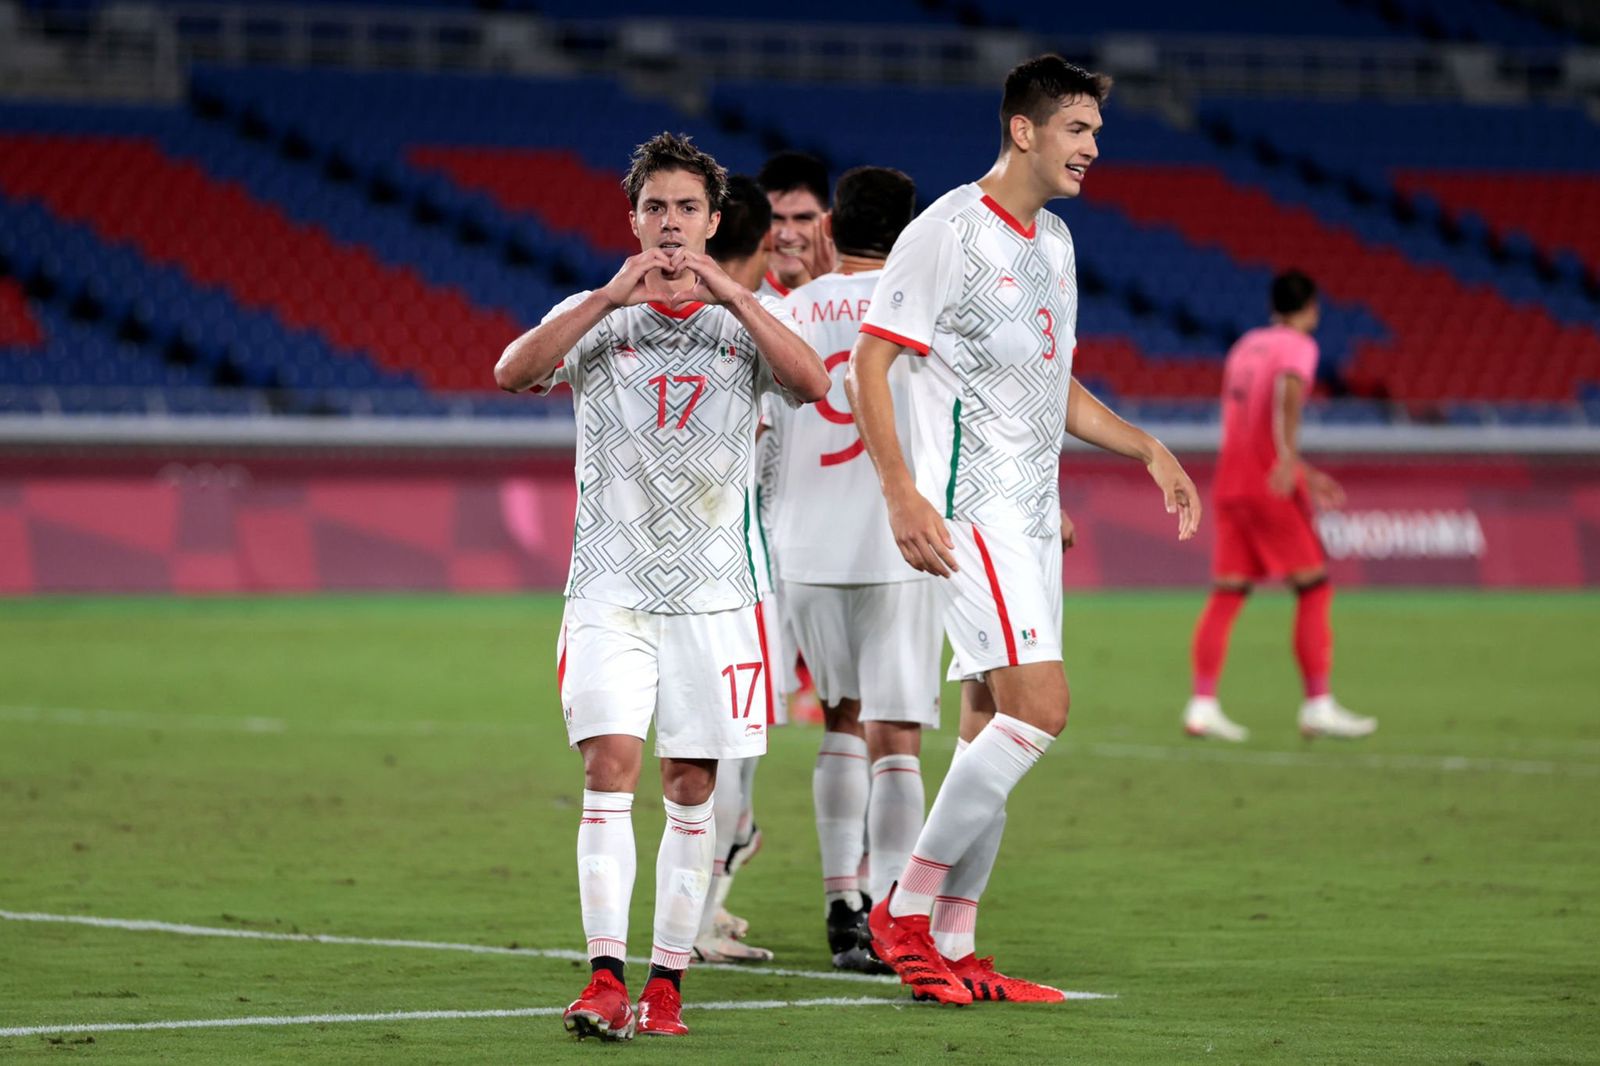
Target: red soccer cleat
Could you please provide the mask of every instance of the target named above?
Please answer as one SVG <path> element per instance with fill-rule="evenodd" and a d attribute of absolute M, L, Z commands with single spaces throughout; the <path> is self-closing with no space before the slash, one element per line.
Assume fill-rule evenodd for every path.
<path fill-rule="evenodd" d="M 890 916 L 889 906 L 898 887 L 896 883 L 881 901 L 869 912 L 868 923 L 873 949 L 879 959 L 890 967 L 912 991 L 914 999 L 935 1001 L 942 1004 L 965 1005 L 973 1002 L 973 993 L 950 969 L 933 944 L 927 915 Z"/>
<path fill-rule="evenodd" d="M 637 1018 L 637 1032 L 642 1035 L 659 1036 L 685 1036 L 689 1031 L 681 1019 L 682 1004 L 680 991 L 667 979 L 658 977 L 648 981 L 638 1003 Z"/>
<path fill-rule="evenodd" d="M 950 970 L 971 993 L 974 1001 L 998 1001 L 1031 1003 L 1064 1002 L 1066 998 L 1062 991 L 1053 987 L 1007 976 L 995 970 L 992 956 L 979 959 L 972 953 L 959 960 L 944 960 Z"/>
<path fill-rule="evenodd" d="M 608 970 L 599 970 L 593 973 L 591 982 L 563 1014 L 563 1026 L 579 1039 L 595 1036 L 603 1040 L 628 1040 L 634 1035 L 636 1019 L 630 997 L 624 984 Z"/>

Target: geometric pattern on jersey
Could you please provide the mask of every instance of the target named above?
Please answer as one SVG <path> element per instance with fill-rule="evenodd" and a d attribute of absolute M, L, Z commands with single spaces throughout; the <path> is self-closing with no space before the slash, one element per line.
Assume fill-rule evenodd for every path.
<path fill-rule="evenodd" d="M 567 381 L 574 388 L 580 433 L 577 466 L 579 493 L 572 560 L 566 595 L 654 613 L 705 613 L 753 605 L 757 598 L 749 536 L 754 439 L 761 393 L 777 388 L 746 329 L 723 307 L 695 305 L 671 315 L 647 304 L 615 310 L 582 338 L 552 380 Z"/>
<path fill-rule="evenodd" d="M 1052 222 L 1065 234 L 1065 226 L 1052 213 L 1039 212 L 1034 240 L 1018 232 L 980 203 L 950 219 L 965 249 L 961 295 L 953 315 L 954 360 L 965 382 L 958 419 L 958 463 L 945 509 L 946 517 L 972 520 L 984 506 L 1001 499 L 1029 520 L 1024 531 L 1031 536 L 1054 536 L 1059 528 L 1058 480 L 1077 311 L 1077 289 L 1067 236 L 1067 269 L 1054 266 L 1047 255 L 1055 238 Z"/>

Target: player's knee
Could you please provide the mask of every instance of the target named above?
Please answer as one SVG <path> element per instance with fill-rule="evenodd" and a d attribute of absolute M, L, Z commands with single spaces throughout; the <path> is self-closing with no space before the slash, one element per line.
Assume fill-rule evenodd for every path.
<path fill-rule="evenodd" d="M 825 730 L 829 732 L 842 732 L 857 736 L 863 736 L 863 729 L 859 719 L 860 713 L 860 701 L 847 699 L 833 705 L 824 705 L 823 710 Z"/>
<path fill-rule="evenodd" d="M 717 775 L 717 763 L 713 760 L 668 760 L 663 763 L 662 773 L 663 795 L 671 802 L 688 806 L 699 805 L 710 800 L 714 791 Z"/>

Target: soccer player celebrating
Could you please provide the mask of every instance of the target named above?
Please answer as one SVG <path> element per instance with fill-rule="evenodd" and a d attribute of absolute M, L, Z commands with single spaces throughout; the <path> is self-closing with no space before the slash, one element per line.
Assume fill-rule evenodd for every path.
<path fill-rule="evenodd" d="M 1066 725 L 1070 694 L 1062 666 L 1059 471 L 1063 432 L 1143 463 L 1177 520 L 1179 539 L 1192 538 L 1202 511 L 1193 483 L 1162 443 L 1113 414 L 1071 377 L 1077 310 L 1074 247 L 1067 225 L 1044 207 L 1053 198 L 1078 196 L 1093 161 L 1109 79 L 1046 54 L 1009 72 L 1000 111 L 1002 138 L 998 160 L 983 178 L 940 197 L 904 231 L 888 258 L 853 352 L 847 385 L 862 439 L 877 469 L 897 547 L 911 566 L 940 577 L 944 623 L 963 682 L 962 754 L 955 758 L 898 882 L 868 916 L 873 948 L 920 997 L 958 1005 L 981 999 L 1060 1001 L 1060 991 L 998 973 L 990 959 L 944 957 L 931 938 L 930 913 L 941 903 L 965 909 L 951 924 L 975 921 L 976 895 L 957 887 L 985 884 L 1008 795 Z M 897 437 L 889 370 L 905 348 L 919 356 L 909 387 L 913 471 L 908 469 Z"/>
<path fill-rule="evenodd" d="M 1293 642 L 1305 688 L 1298 724 L 1303 735 L 1348 738 L 1366 737 L 1376 729 L 1376 719 L 1351 713 L 1336 702 L 1329 689 L 1332 648 L 1329 585 L 1325 555 L 1311 520 L 1313 506 L 1339 506 L 1344 496 L 1336 481 L 1299 458 L 1298 433 L 1304 400 L 1313 383 L 1319 348 L 1312 337 L 1320 318 L 1314 281 L 1296 269 L 1276 276 L 1271 284 L 1272 324 L 1244 333 L 1226 356 L 1223 385 L 1223 433 L 1213 498 L 1217 529 L 1213 569 L 1215 586 L 1200 616 L 1193 640 L 1193 694 L 1184 712 L 1184 728 L 1189 735 L 1243 742 L 1249 731 L 1224 715 L 1216 694 L 1232 626 L 1255 581 L 1284 577 L 1298 596 Z"/>
<path fill-rule="evenodd" d="M 757 411 L 762 394 L 779 391 L 792 402 L 812 402 L 827 394 L 828 376 L 815 352 L 751 292 L 730 279 L 704 251 L 726 192 L 726 171 L 684 137 L 663 133 L 638 147 L 623 183 L 640 249 L 604 288 L 571 296 L 506 348 L 495 369 L 496 384 L 510 392 L 568 383 L 575 396 L 579 499 L 558 663 L 560 696 L 570 741 L 583 757 L 585 782 L 577 854 L 582 915 L 593 979 L 563 1015 L 566 1028 L 580 1036 L 682 1035 L 680 983 L 700 921 L 716 850 L 711 801 L 718 761 L 764 753 L 770 686 L 747 529 Z M 631 810 L 651 718 L 655 723 L 667 822 L 657 857 L 654 938 L 650 974 L 635 1014 L 623 980 L 629 909 L 636 863 Z"/>
<path fill-rule="evenodd" d="M 801 152 L 785 151 L 772 156 L 759 172 L 758 181 L 766 192 L 772 208 L 771 257 L 763 291 L 786 298 L 791 290 L 834 269 L 835 253 L 824 224 L 828 211 L 828 175 L 824 163 Z"/>
<path fill-rule="evenodd" d="M 881 971 L 866 949 L 865 926 L 870 897 L 880 897 L 908 859 L 923 820 L 924 798 L 919 759 L 922 727 L 937 727 L 939 719 L 939 660 L 942 644 L 936 587 L 929 577 L 907 566 L 891 537 L 885 506 L 841 390 L 839 400 L 776 413 L 783 446 L 777 486 L 776 550 L 785 610 L 803 647 L 824 709 L 825 729 L 813 777 L 813 794 L 824 885 L 827 935 L 835 967 Z M 910 178 L 895 170 L 864 166 L 847 172 L 837 183 L 831 216 L 823 221 L 839 252 L 839 268 L 794 290 L 785 304 L 830 371 L 843 369 L 891 247 L 915 213 L 915 188 Z M 898 363 L 889 371 L 902 440 L 907 436 L 909 363 Z M 870 885 L 858 881 L 865 841 L 871 838 Z"/>

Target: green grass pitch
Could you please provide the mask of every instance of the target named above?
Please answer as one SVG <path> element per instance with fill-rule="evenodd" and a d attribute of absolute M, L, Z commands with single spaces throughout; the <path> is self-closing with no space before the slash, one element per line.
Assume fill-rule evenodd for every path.
<path fill-rule="evenodd" d="M 1571 1063 L 1600 1061 L 1600 596 L 1371 593 L 1336 599 L 1336 690 L 1350 707 L 1381 717 L 1380 732 L 1364 744 L 1303 743 L 1293 730 L 1298 687 L 1289 652 L 1289 598 L 1262 594 L 1240 620 L 1222 693 L 1229 714 L 1254 730 L 1250 744 L 1222 747 L 1183 739 L 1178 728 L 1197 593 L 1068 595 L 1065 655 L 1076 701 L 1067 733 L 1019 788 L 978 936 L 1004 969 L 1112 998 L 1045 1007 L 982 1004 L 960 1010 L 915 1006 L 895 985 L 828 978 L 809 783 L 818 730 L 779 729 L 757 780 L 756 807 L 768 846 L 738 879 L 731 903 L 794 976 L 697 969 L 685 979 L 688 1004 L 871 997 L 881 1004 L 686 1011 L 690 1039 L 616 1047 L 573 1043 L 554 1016 L 306 1023 L 280 1026 L 0 1036 L 0 1061 L 231 1063 L 552 1063 L 621 1056 L 674 1062 Z M 0 1028 L 391 1012 L 560 1008 L 584 984 L 586 965 L 550 956 L 197 936 L 17 919 L 17 914 L 84 915 L 255 931 L 581 951 L 572 855 L 581 778 L 554 700 L 553 644 L 561 607 L 557 598 L 333 597 L 312 599 L 31 601 L 0 604 L 0 911 Z M 635 809 L 641 864 L 631 926 L 635 954 L 647 947 L 661 797 L 648 771 Z M 953 710 L 924 751 L 930 799 L 953 747 Z"/>

